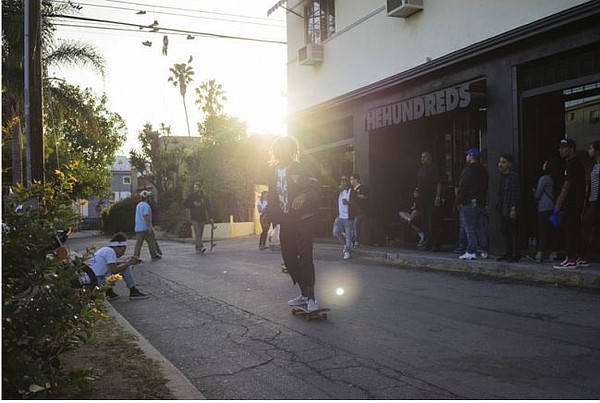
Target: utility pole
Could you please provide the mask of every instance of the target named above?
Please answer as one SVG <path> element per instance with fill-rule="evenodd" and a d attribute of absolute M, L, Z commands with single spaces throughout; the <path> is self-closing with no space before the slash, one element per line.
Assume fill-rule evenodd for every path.
<path fill-rule="evenodd" d="M 42 104 L 42 65 L 41 42 L 41 0 L 25 0 L 25 13 L 24 20 L 25 24 L 24 75 L 25 84 L 24 88 L 25 98 L 25 113 L 27 140 L 27 181 L 44 181 L 44 150 Z"/>

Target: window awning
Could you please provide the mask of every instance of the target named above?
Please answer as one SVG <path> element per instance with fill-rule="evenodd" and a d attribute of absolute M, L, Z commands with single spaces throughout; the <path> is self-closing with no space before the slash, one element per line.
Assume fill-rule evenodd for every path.
<path fill-rule="evenodd" d="M 303 18 L 303 16 L 297 13 L 292 10 L 285 7 L 284 8 L 284 4 L 286 4 L 287 0 L 280 0 L 270 8 L 267 12 L 267 16 L 269 16 L 274 12 L 280 7 L 284 9 L 288 12 L 290 12 L 298 16 L 298 17 Z"/>

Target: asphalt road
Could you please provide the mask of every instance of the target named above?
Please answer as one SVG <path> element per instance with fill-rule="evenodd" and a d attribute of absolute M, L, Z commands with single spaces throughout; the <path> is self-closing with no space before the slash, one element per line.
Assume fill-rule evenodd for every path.
<path fill-rule="evenodd" d="M 459 275 L 398 267 L 353 259 L 346 262 L 330 250 L 316 248 L 317 297 L 321 305 L 332 309 L 326 321 L 309 321 L 291 314 L 285 302 L 299 294 L 288 275 L 281 272 L 279 252 L 258 250 L 256 236 L 219 242 L 214 251 L 204 256 L 196 255 L 192 244 L 162 241 L 163 260 L 151 263 L 146 247 L 141 256 L 148 261 L 136 267 L 134 274 L 141 290 L 152 294 L 148 300 L 131 301 L 123 297 L 111 304 L 209 399 L 599 399 L 600 390 L 600 293 L 503 281 L 474 279 Z M 103 244 L 103 239 L 71 239 L 72 249 L 81 250 L 90 243 Z M 117 284 L 117 292 L 126 297 L 125 285 Z M 134 247 L 130 240 L 129 254 Z"/>

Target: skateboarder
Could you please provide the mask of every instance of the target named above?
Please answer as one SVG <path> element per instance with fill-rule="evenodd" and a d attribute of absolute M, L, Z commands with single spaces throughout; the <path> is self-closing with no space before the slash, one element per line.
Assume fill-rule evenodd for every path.
<path fill-rule="evenodd" d="M 273 169 L 269 184 L 267 215 L 272 222 L 280 223 L 280 241 L 283 260 L 294 284 L 298 284 L 301 294 L 287 303 L 291 306 L 299 306 L 306 305 L 307 310 L 312 312 L 320 309 L 314 293 L 315 279 L 313 256 L 313 235 L 319 188 L 317 179 L 309 173 L 307 167 L 299 162 L 299 149 L 297 141 L 293 137 L 283 136 L 276 139 L 270 147 L 270 164 Z"/>
<path fill-rule="evenodd" d="M 195 182 L 193 186 L 193 190 L 184 201 L 184 207 L 189 209 L 189 215 L 195 238 L 195 247 L 196 253 L 203 254 L 206 252 L 202 239 L 205 224 L 211 213 L 210 203 L 202 188 L 202 182 Z"/>

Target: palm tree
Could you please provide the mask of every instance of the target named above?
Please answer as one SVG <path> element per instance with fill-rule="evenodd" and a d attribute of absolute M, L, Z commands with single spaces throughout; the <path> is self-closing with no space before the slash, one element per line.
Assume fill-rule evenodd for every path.
<path fill-rule="evenodd" d="M 197 97 L 195 104 L 201 106 L 201 110 L 208 116 L 220 115 L 224 108 L 224 103 L 227 99 L 226 92 L 222 89 L 222 85 L 217 83 L 215 79 L 211 79 L 204 82 L 198 87 L 195 90 Z"/>
<path fill-rule="evenodd" d="M 191 138 L 188 114 L 185 99 L 186 91 L 188 86 L 191 82 L 193 78 L 194 72 L 193 68 L 185 63 L 175 63 L 169 70 L 172 75 L 168 79 L 169 82 L 172 82 L 175 87 L 179 87 L 179 92 L 182 97 L 187 126 L 188 134 Z"/>
<path fill-rule="evenodd" d="M 12 124 L 11 128 L 12 182 L 17 183 L 22 182 L 22 118 L 24 114 L 23 74 L 24 46 L 23 26 L 24 16 L 23 0 L 2 0 L 2 86 L 3 96 L 2 109 L 3 113 L 2 125 Z M 48 16 L 72 12 L 74 9 L 66 3 L 42 2 L 42 37 L 43 85 L 46 103 L 51 99 L 56 88 L 47 77 L 48 67 L 56 65 L 90 66 L 103 76 L 105 71 L 105 60 L 92 46 L 78 42 L 56 41 L 54 37 L 54 28 L 52 22 L 52 17 Z"/>

